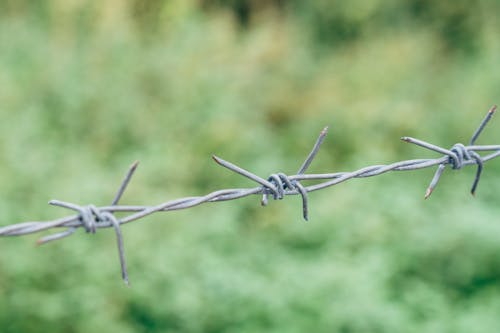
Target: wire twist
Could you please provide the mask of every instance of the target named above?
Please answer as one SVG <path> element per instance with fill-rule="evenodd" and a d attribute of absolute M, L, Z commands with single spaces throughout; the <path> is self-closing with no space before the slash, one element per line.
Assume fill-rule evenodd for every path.
<path fill-rule="evenodd" d="M 295 175 L 288 175 L 281 172 L 273 173 L 266 179 L 216 156 L 211 156 L 216 163 L 257 183 L 258 187 L 225 189 L 215 191 L 202 196 L 195 196 L 176 199 L 152 206 L 132 205 L 117 205 L 127 187 L 137 167 L 138 162 L 133 163 L 124 178 L 110 206 L 80 205 L 52 199 L 49 204 L 76 211 L 76 215 L 71 215 L 51 221 L 42 221 L 24 222 L 0 227 L 0 236 L 17 236 L 35 233 L 55 228 L 64 228 L 64 231 L 45 236 L 38 240 L 38 244 L 43 244 L 70 236 L 79 228 L 83 228 L 87 233 L 95 234 L 97 229 L 113 227 L 115 231 L 123 281 L 129 286 L 129 281 L 125 259 L 122 234 L 120 226 L 143 218 L 154 213 L 191 208 L 204 203 L 233 200 L 252 195 L 262 194 L 261 205 L 267 205 L 270 197 L 275 200 L 280 200 L 289 195 L 301 195 L 303 218 L 307 221 L 309 217 L 308 193 L 330 187 L 352 179 L 376 176 L 392 171 L 405 171 L 422 169 L 437 166 L 437 169 L 425 194 L 425 199 L 431 195 L 447 165 L 453 170 L 459 170 L 468 165 L 478 165 L 471 192 L 474 196 L 485 162 L 500 156 L 500 145 L 475 145 L 475 142 L 495 112 L 497 106 L 493 106 L 473 134 L 468 146 L 458 143 L 447 149 L 412 137 L 401 137 L 402 140 L 442 154 L 441 158 L 405 160 L 385 165 L 376 165 L 365 167 L 355 171 L 317 174 L 304 174 L 317 154 L 327 132 L 327 126 L 322 130 L 311 151 Z M 321 180 L 322 182 L 304 187 L 301 181 Z M 120 212 L 131 213 L 119 219 L 114 215 Z M 477 152 L 490 152 L 483 157 Z"/>
<path fill-rule="evenodd" d="M 268 203 L 268 198 L 271 193 L 274 200 L 280 199 L 279 200 L 283 199 L 286 194 L 292 193 L 299 192 L 302 197 L 303 214 L 303 218 L 308 222 L 308 202 L 307 191 L 303 185 L 299 181 L 295 180 L 291 180 L 286 174 L 282 173 L 276 173 L 271 175 L 267 180 L 274 185 L 275 189 L 268 187 L 264 187 L 261 203 L 265 207 Z"/>

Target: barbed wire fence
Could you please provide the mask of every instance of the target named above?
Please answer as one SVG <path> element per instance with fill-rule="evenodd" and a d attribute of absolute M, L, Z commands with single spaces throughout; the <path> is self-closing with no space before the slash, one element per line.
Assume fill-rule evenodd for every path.
<path fill-rule="evenodd" d="M 94 233 L 101 228 L 115 228 L 122 277 L 125 283 L 129 285 L 128 275 L 125 258 L 121 225 L 136 221 L 154 213 L 186 209 L 205 203 L 233 200 L 253 195 L 262 195 L 261 204 L 266 207 L 270 198 L 280 200 L 289 195 L 300 195 L 302 199 L 302 212 L 304 220 L 308 220 L 309 210 L 308 193 L 336 185 L 351 179 L 377 176 L 390 171 L 409 171 L 437 166 L 437 169 L 426 191 L 424 198 L 428 198 L 436 187 L 446 167 L 456 170 L 469 165 L 477 165 L 477 170 L 471 189 L 471 195 L 475 194 L 485 162 L 500 156 L 500 145 L 475 145 L 476 141 L 496 111 L 495 105 L 488 112 L 472 136 L 468 144 L 457 143 L 448 149 L 415 138 L 405 137 L 400 138 L 405 141 L 444 155 L 438 158 L 405 160 L 385 165 L 376 165 L 365 167 L 355 171 L 317 174 L 306 174 L 307 169 L 316 156 L 327 133 L 328 126 L 322 130 L 311 151 L 295 175 L 287 175 L 281 172 L 272 174 L 266 179 L 214 155 L 212 157 L 216 163 L 257 183 L 258 186 L 251 188 L 238 188 L 218 190 L 205 195 L 180 198 L 152 206 L 134 205 L 119 205 L 120 200 L 130 181 L 138 165 L 137 161 L 131 165 L 110 205 L 105 206 L 81 205 L 52 199 L 48 204 L 75 211 L 76 214 L 50 221 L 36 221 L 19 223 L 0 227 L 0 236 L 20 236 L 44 231 L 55 228 L 62 228 L 66 230 L 40 238 L 36 244 L 43 244 L 70 236 L 81 227 L 88 233 Z M 313 185 L 305 186 L 300 181 L 323 181 Z M 124 217 L 118 218 L 115 213 L 130 213 Z M 483 157 L 477 152 L 490 152 Z"/>

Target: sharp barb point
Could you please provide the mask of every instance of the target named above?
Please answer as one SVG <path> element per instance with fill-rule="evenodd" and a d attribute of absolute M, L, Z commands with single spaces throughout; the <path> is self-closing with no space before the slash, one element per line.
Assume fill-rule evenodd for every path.
<path fill-rule="evenodd" d="M 495 105 L 493 106 L 492 106 L 476 130 L 473 134 L 470 141 L 470 145 L 473 145 L 484 129 L 491 119 L 496 110 L 496 105 Z"/>
<path fill-rule="evenodd" d="M 212 157 L 213 161 L 214 161 L 219 165 L 224 166 L 224 160 L 219 157 L 215 155 L 212 155 Z"/>
<path fill-rule="evenodd" d="M 133 172 L 136 170 L 140 162 L 137 160 L 135 161 L 131 164 L 131 165 L 129 170 Z"/>
<path fill-rule="evenodd" d="M 320 133 L 311 151 L 299 169 L 297 173 L 298 175 L 302 174 L 306 171 L 317 154 L 322 144 L 327 133 L 328 127 L 327 125 Z"/>
<path fill-rule="evenodd" d="M 129 287 L 130 287 L 130 282 L 128 278 L 128 274 L 127 276 L 122 276 L 122 278 L 125 284 Z"/>
<path fill-rule="evenodd" d="M 132 163 L 127 172 L 115 196 L 111 204 L 113 206 L 117 204 L 118 204 L 130 181 L 137 168 L 139 161 L 136 160 L 136 161 Z"/>

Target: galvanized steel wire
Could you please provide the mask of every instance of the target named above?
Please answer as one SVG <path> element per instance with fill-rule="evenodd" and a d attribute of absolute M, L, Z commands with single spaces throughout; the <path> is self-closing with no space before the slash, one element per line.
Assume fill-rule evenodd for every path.
<path fill-rule="evenodd" d="M 35 233 L 55 228 L 64 228 L 64 231 L 45 236 L 38 240 L 39 245 L 70 236 L 79 228 L 83 228 L 87 233 L 94 233 L 101 228 L 114 228 L 116 234 L 122 277 L 126 284 L 129 284 L 123 245 L 123 239 L 120 226 L 143 218 L 154 213 L 186 209 L 205 203 L 233 200 L 252 195 L 262 195 L 261 205 L 267 205 L 270 197 L 275 200 L 280 200 L 289 195 L 300 195 L 302 199 L 302 213 L 304 220 L 308 220 L 309 213 L 308 204 L 308 193 L 336 185 L 354 178 L 372 177 L 391 171 L 408 171 L 438 166 L 424 197 L 428 198 L 436 187 L 446 167 L 456 170 L 468 165 L 476 165 L 477 169 L 470 193 L 475 194 L 483 169 L 484 163 L 500 156 L 500 145 L 475 145 L 476 141 L 497 109 L 493 105 L 472 136 L 468 145 L 458 143 L 447 149 L 412 137 L 401 137 L 403 141 L 428 149 L 443 155 L 438 158 L 405 160 L 386 165 L 376 165 L 365 167 L 355 171 L 318 174 L 309 174 L 305 173 L 318 152 L 327 132 L 327 126 L 322 130 L 311 151 L 295 175 L 287 175 L 283 173 L 273 173 L 266 179 L 216 156 L 212 156 L 216 163 L 257 183 L 258 186 L 251 188 L 238 188 L 217 190 L 202 196 L 194 196 L 171 200 L 154 206 L 132 205 L 119 205 L 119 202 L 137 167 L 138 162 L 133 163 L 126 174 L 110 206 L 80 205 L 52 199 L 48 204 L 72 210 L 77 213 L 51 221 L 40 221 L 26 222 L 0 227 L 0 236 L 17 236 Z M 319 180 L 323 182 L 312 185 L 304 186 L 301 181 Z M 130 213 L 128 215 L 118 218 L 115 213 Z M 482 157 L 478 152 L 490 152 Z"/>

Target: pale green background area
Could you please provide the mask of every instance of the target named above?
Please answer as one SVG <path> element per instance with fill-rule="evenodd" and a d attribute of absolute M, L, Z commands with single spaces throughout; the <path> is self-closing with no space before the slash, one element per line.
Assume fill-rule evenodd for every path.
<path fill-rule="evenodd" d="M 180 197 L 199 195 L 223 188 L 251 187 L 255 184 L 216 165 L 210 157 L 214 153 L 265 178 L 272 172 L 296 173 L 323 126 L 330 125 L 329 135 L 309 172 L 345 171 L 412 158 L 431 158 L 439 155 L 399 141 L 405 134 L 450 148 L 455 142 L 466 142 L 490 106 L 500 101 L 500 29 L 497 17 L 500 7 L 495 1 L 257 1 L 174 0 L 168 1 L 1 1 L 0 7 L 0 225 L 33 220 L 49 220 L 69 213 L 46 205 L 51 198 L 83 204 L 109 205 L 128 166 L 135 160 L 142 161 L 122 201 L 126 204 L 155 204 Z M 289 197 L 262 209 L 258 196 L 155 215 L 123 227 L 131 284 L 130 290 L 121 282 L 114 233 L 110 228 L 89 236 L 81 230 L 69 238 L 37 248 L 34 244 L 39 235 L 0 239 L 0 331 L 5 332 L 454 332 L 499 332 L 500 328 L 500 230 L 498 200 L 500 165 L 496 160 L 487 164 L 475 199 L 469 193 L 475 168 L 446 172 L 432 197 L 425 202 L 422 197 L 435 170 L 403 172 L 356 180 L 310 194 L 310 223 L 302 222 L 300 197 Z M 477 143 L 499 144 L 500 120 L 494 118 Z"/>

